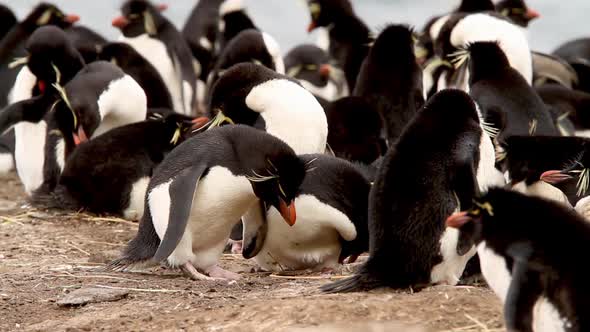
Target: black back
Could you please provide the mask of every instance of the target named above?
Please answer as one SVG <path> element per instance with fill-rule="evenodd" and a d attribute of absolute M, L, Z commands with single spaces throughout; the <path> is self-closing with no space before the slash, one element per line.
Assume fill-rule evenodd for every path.
<path fill-rule="evenodd" d="M 509 65 L 507 57 L 496 42 L 478 42 L 470 45 L 469 49 L 470 57 L 470 94 L 478 104 L 484 118 L 496 128 L 500 130 L 498 140 L 501 144 L 508 137 L 514 135 L 548 135 L 559 136 L 560 134 L 553 121 L 548 109 L 535 91 L 518 72 Z"/>
<path fill-rule="evenodd" d="M 569 89 L 559 84 L 546 84 L 539 87 L 535 87 L 536 91 L 545 103 L 557 110 L 562 114 L 567 114 L 567 116 L 573 123 L 577 130 L 590 129 L 590 93 L 578 90 Z"/>
<path fill-rule="evenodd" d="M 100 214 L 104 213 L 121 215 L 128 205 L 133 183 L 143 177 L 150 177 L 154 169 L 175 146 L 189 136 L 192 124 L 192 118 L 179 114 L 172 114 L 164 118 L 139 122 L 116 128 L 106 133 L 79 145 L 68 158 L 55 192 L 59 202 L 67 202 L 65 206 L 75 209 L 84 208 L 91 212 Z M 176 142 L 171 142 L 177 129 L 181 130 L 181 134 Z"/>
<path fill-rule="evenodd" d="M 217 39 L 219 19 L 219 7 L 224 0 L 202 0 L 197 2 L 184 25 L 182 33 L 190 48 L 194 57 L 199 63 L 201 67 L 201 72 L 199 77 L 202 81 L 206 81 L 210 69 L 213 65 L 214 48 Z M 207 48 L 201 45 L 201 38 L 205 38 L 211 46 L 211 48 Z"/>
<path fill-rule="evenodd" d="M 415 59 L 412 32 L 407 26 L 399 25 L 390 25 L 378 37 L 364 62 L 353 95 L 363 97 L 377 109 L 383 120 L 388 141 L 392 143 L 398 138 L 404 128 L 424 102 L 422 90 L 422 72 Z"/>
<path fill-rule="evenodd" d="M 239 10 L 235 10 L 222 14 L 221 18 L 221 22 L 223 22 L 223 30 L 219 30 L 218 40 L 218 46 L 217 53 L 221 54 L 230 41 L 234 38 L 241 32 L 245 30 L 250 29 L 259 30 L 253 21 L 243 8 Z"/>
<path fill-rule="evenodd" d="M 108 42 L 103 36 L 89 28 L 82 26 L 77 25 L 65 29 L 66 34 L 74 46 L 83 57 L 85 62 L 88 63 L 98 60 L 98 49 Z"/>
<path fill-rule="evenodd" d="M 130 76 L 142 87 L 146 94 L 147 98 L 147 104 L 148 108 L 162 108 L 173 109 L 172 99 L 166 86 L 156 68 L 132 47 L 124 43 L 111 42 L 104 45 L 97 56 L 101 60 L 112 62 L 114 63 Z"/>
<path fill-rule="evenodd" d="M 360 97 L 346 97 L 329 104 L 325 110 L 328 123 L 328 144 L 337 157 L 366 164 L 370 164 L 386 152 L 387 148 L 385 140 L 381 138 L 382 122 L 378 112 L 373 105 L 369 103 L 364 99 Z"/>
<path fill-rule="evenodd" d="M 587 264 L 580 264 L 578 253 L 587 251 L 590 238 L 590 224 L 581 216 L 557 203 L 498 188 L 491 188 L 487 194 L 476 200 L 480 207 L 474 205 L 468 212 L 472 220 L 461 227 L 461 233 L 471 234 L 477 241 L 486 241 L 486 246 L 505 259 L 512 274 L 512 282 L 505 307 L 505 314 L 508 329 L 532 330 L 531 322 L 533 306 L 541 296 L 547 299 L 570 324 L 563 322 L 565 331 L 584 331 L 590 328 L 589 310 L 590 302 L 586 294 L 590 294 L 590 288 L 585 277 L 590 273 L 590 269 Z M 482 204 L 488 205 L 486 209 L 480 208 Z M 523 273 L 527 279 L 521 279 Z"/>
<path fill-rule="evenodd" d="M 484 11 L 495 11 L 495 6 L 491 0 L 462 0 L 460 5 L 455 10 L 455 12 L 474 13 Z"/>
<path fill-rule="evenodd" d="M 9 32 L 12 27 L 18 23 L 18 21 L 11 9 L 4 5 L 0 5 L 0 40 Z"/>
<path fill-rule="evenodd" d="M 318 6 L 320 9 L 319 14 L 312 14 L 312 26 L 323 27 L 331 26 L 329 33 L 330 40 L 329 51 L 330 55 L 335 61 L 337 66 L 343 69 L 346 75 L 348 86 L 351 92 L 355 87 L 357 78 L 362 64 L 369 51 L 369 44 L 373 41 L 370 35 L 370 31 L 366 24 L 355 14 L 349 0 L 308 0 L 309 7 Z"/>

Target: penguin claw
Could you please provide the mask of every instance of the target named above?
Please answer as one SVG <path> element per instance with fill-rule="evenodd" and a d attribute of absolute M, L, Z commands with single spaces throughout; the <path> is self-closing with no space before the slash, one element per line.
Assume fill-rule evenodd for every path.
<path fill-rule="evenodd" d="M 209 281 L 214 280 L 216 279 L 201 273 L 194 267 L 192 263 L 188 262 L 180 266 L 181 271 L 183 272 L 185 276 L 189 278 L 198 281 L 205 280 Z"/>
<path fill-rule="evenodd" d="M 238 274 L 227 270 L 225 270 L 216 265 L 213 265 L 215 266 L 209 268 L 204 272 L 214 279 L 219 280 L 237 280 L 241 278 L 242 277 Z"/>

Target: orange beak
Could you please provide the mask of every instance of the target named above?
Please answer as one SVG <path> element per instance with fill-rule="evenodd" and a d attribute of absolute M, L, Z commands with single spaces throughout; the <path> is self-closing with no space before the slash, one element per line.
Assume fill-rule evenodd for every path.
<path fill-rule="evenodd" d="M 540 13 L 534 10 L 529 8 L 525 14 L 525 18 L 529 20 L 532 20 L 540 17 Z"/>
<path fill-rule="evenodd" d="M 307 31 L 308 33 L 312 32 L 316 27 L 317 29 L 317 23 L 316 25 L 315 21 L 312 21 L 308 26 Z"/>
<path fill-rule="evenodd" d="M 282 199 L 280 199 L 280 202 L 279 207 L 280 207 L 279 211 L 281 215 L 289 226 L 293 226 L 295 224 L 296 220 L 296 212 L 294 203 L 292 201 L 289 205 Z"/>
<path fill-rule="evenodd" d="M 541 174 L 540 179 L 540 180 L 545 182 L 549 184 L 557 184 L 570 179 L 573 177 L 558 170 L 551 170 L 545 172 Z"/>
<path fill-rule="evenodd" d="M 39 80 L 38 82 L 38 86 L 39 90 L 41 93 L 41 94 L 45 93 L 46 88 L 46 84 L 43 80 Z"/>
<path fill-rule="evenodd" d="M 80 20 L 80 16 L 73 14 L 69 14 L 71 15 L 66 15 L 64 18 L 65 21 L 72 24 Z"/>
<path fill-rule="evenodd" d="M 328 78 L 330 75 L 331 70 L 331 66 L 328 64 L 323 64 L 322 66 L 321 64 L 319 71 L 320 75 L 324 78 Z"/>
<path fill-rule="evenodd" d="M 157 7 L 156 7 L 158 11 L 162 12 L 167 10 L 168 8 L 168 4 L 166 4 L 162 3 L 162 4 L 157 5 Z"/>
<path fill-rule="evenodd" d="M 75 145 L 77 146 L 82 143 L 87 141 L 88 139 L 86 134 L 82 127 L 80 126 L 77 133 L 73 133 L 73 137 Z"/>
<path fill-rule="evenodd" d="M 461 227 L 465 224 L 472 220 L 472 219 L 468 214 L 468 212 L 464 211 L 465 212 L 461 212 L 455 213 L 448 217 L 446 221 L 446 226 L 449 227 L 453 228 L 457 228 L 457 229 Z"/>
<path fill-rule="evenodd" d="M 129 20 L 125 17 L 123 16 L 119 16 L 112 20 L 112 26 L 119 28 L 123 28 L 129 24 Z"/>
<path fill-rule="evenodd" d="M 209 122 L 209 118 L 207 117 L 198 117 L 200 118 L 196 118 L 191 121 L 192 125 L 192 129 L 198 129 L 202 127 L 208 123 Z"/>

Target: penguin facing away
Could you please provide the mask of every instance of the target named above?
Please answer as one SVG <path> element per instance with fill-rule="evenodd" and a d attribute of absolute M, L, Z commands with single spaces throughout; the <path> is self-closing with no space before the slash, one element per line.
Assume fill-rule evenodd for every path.
<path fill-rule="evenodd" d="M 207 81 L 210 88 L 224 72 L 232 66 L 239 63 L 250 62 L 262 65 L 281 74 L 285 74 L 285 69 L 279 45 L 273 37 L 266 33 L 252 29 L 248 29 L 242 31 L 230 41 L 219 56 L 211 73 Z"/>
<path fill-rule="evenodd" d="M 329 102 L 348 96 L 349 93 L 344 74 L 342 70 L 332 65 L 328 54 L 320 48 L 311 44 L 304 44 L 295 47 L 286 54 L 284 59 L 285 65 L 285 70 L 287 75 L 298 80 L 301 85 L 317 97 Z"/>
<path fill-rule="evenodd" d="M 519 72 L 509 65 L 507 57 L 497 42 L 475 42 L 468 47 L 470 82 L 470 93 L 481 109 L 484 119 L 499 131 L 496 140 L 502 144 L 508 136 L 519 135 L 548 135 L 559 136 L 560 132 L 553 121 L 548 109 L 536 92 L 526 81 Z"/>
<path fill-rule="evenodd" d="M 483 274 L 489 284 L 504 304 L 504 316 L 507 329 L 511 331 L 584 331 L 590 328 L 588 310 L 590 303 L 586 295 L 590 293 L 590 288 L 584 277 L 590 272 L 587 264 L 581 264 L 574 253 L 587 251 L 587 244 L 590 239 L 590 224 L 575 212 L 556 203 L 539 198 L 527 196 L 500 188 L 494 188 L 482 197 L 476 199 L 471 207 L 448 218 L 446 222 L 447 226 L 458 229 L 462 238 L 477 244 Z"/>
<path fill-rule="evenodd" d="M 291 227 L 282 222 L 280 213 L 271 207 L 266 211 L 267 233 L 261 250 L 254 258 L 261 268 L 271 271 L 314 269 L 318 270 L 334 268 L 348 257 L 352 263 L 359 255 L 368 250 L 369 241 L 367 219 L 367 210 L 370 185 L 366 178 L 350 163 L 337 158 L 324 155 L 304 155 L 300 156 L 309 169 L 293 202 L 297 207 L 297 223 Z M 244 248 L 242 252 L 245 258 L 251 258 L 251 251 L 255 246 L 255 241 L 247 237 L 249 233 L 247 227 L 244 233 Z"/>
<path fill-rule="evenodd" d="M 408 125 L 398 140 L 385 155 L 369 197 L 369 216 L 370 258 L 353 277 L 322 286 L 324 292 L 346 292 L 364 290 L 386 286 L 397 288 L 413 287 L 419 288 L 432 283 L 446 283 L 452 285 L 457 283 L 467 262 L 475 253 L 472 243 L 463 243 L 458 236 L 458 232 L 445 230 L 444 220 L 463 206 L 470 206 L 472 199 L 479 191 L 477 176 L 481 164 L 479 146 L 484 133 L 480 127 L 475 103 L 466 93 L 451 89 L 440 92 L 431 98 Z"/>
<path fill-rule="evenodd" d="M 259 130 L 240 125 L 212 129 L 189 139 L 174 149 L 156 169 L 148 187 L 145 201 L 146 210 L 136 237 L 130 242 L 122 258 L 111 263 L 110 268 L 121 270 L 143 263 L 157 263 L 166 260 L 171 267 L 180 267 L 186 275 L 197 280 L 214 278 L 233 279 L 240 277 L 234 273 L 223 270 L 216 265 L 235 222 L 252 206 L 265 204 L 276 208 L 288 224 L 293 225 L 296 220 L 296 210 L 293 202 L 306 173 L 305 163 L 296 156 L 293 150 L 280 140 Z M 257 231 L 264 232 L 264 226 Z M 252 251 L 255 255 L 259 248 Z"/>
<path fill-rule="evenodd" d="M 226 0 L 222 2 L 219 11 L 219 16 L 220 18 L 218 26 L 218 34 L 216 47 L 216 53 L 221 54 L 230 41 L 236 37 L 242 31 L 250 29 L 259 30 L 258 28 L 248 14 L 242 0 Z"/>
<path fill-rule="evenodd" d="M 391 144 L 397 139 L 407 124 L 424 103 L 422 80 L 422 73 L 414 54 L 413 32 L 405 25 L 392 25 L 385 28 L 379 35 L 362 66 L 353 95 L 363 97 L 377 109 L 383 121 L 387 140 Z"/>
<path fill-rule="evenodd" d="M 216 117 L 215 125 L 225 122 L 244 124 L 253 126 L 279 138 L 285 142 L 299 154 L 316 153 L 325 153 L 328 130 L 326 117 L 324 110 L 313 95 L 287 76 L 279 74 L 263 66 L 250 63 L 241 63 L 230 68 L 220 78 L 212 88 L 209 106 L 210 113 Z"/>
<path fill-rule="evenodd" d="M 366 164 L 370 164 L 387 152 L 387 143 L 381 136 L 383 124 L 378 112 L 373 106 L 364 99 L 360 97 L 346 97 L 332 103 L 325 109 L 328 123 L 328 143 L 335 156 L 354 162 Z"/>
<path fill-rule="evenodd" d="M 193 119 L 177 113 L 172 113 L 166 117 L 134 123 L 116 128 L 78 146 L 68 158 L 55 189 L 51 194 L 34 195 L 32 201 L 36 205 L 78 211 L 82 209 L 98 214 L 112 214 L 119 215 L 127 219 L 136 220 L 143 215 L 145 191 L 154 169 L 175 146 L 183 141 L 190 133 L 191 129 L 198 129 L 207 122 L 206 118 Z"/>
<path fill-rule="evenodd" d="M 173 102 L 175 111 L 189 115 L 193 113 L 196 106 L 196 87 L 197 77 L 194 66 L 192 54 L 185 40 L 175 26 L 160 13 L 161 8 L 157 8 L 146 0 L 128 0 L 121 8 L 122 15 L 113 20 L 112 25 L 120 29 L 122 33 L 120 41 L 127 43 L 133 47 L 155 67 L 168 88 Z"/>
<path fill-rule="evenodd" d="M 121 68 L 124 72 L 132 77 L 144 90 L 146 94 L 148 108 L 158 108 L 173 109 L 173 103 L 169 92 L 164 82 L 155 68 L 141 55 L 130 45 L 124 43 L 110 42 L 101 47 L 97 57 L 101 60 L 109 61 Z"/>

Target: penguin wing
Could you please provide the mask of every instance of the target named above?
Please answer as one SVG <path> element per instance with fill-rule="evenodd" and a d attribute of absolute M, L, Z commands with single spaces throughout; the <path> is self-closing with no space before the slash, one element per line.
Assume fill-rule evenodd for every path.
<path fill-rule="evenodd" d="M 538 298 L 542 292 L 542 288 L 540 284 L 539 273 L 529 268 L 529 260 L 532 254 L 532 248 L 530 244 L 522 243 L 517 243 L 512 245 L 508 248 L 507 252 L 514 260 L 512 271 L 512 279 L 509 287 L 504 306 L 504 313 L 506 322 L 506 326 L 509 331 L 527 331 L 532 330 L 533 316 L 533 308 Z"/>
<path fill-rule="evenodd" d="M 243 231 L 243 247 L 242 254 L 244 258 L 248 259 L 257 255 L 263 247 L 267 232 L 267 209 L 265 203 L 259 199 L 259 202 L 250 208 L 246 214 L 242 218 L 244 228 Z"/>
<path fill-rule="evenodd" d="M 185 169 L 178 174 L 172 181 L 169 187 L 170 204 L 169 221 L 165 234 L 154 256 L 153 260 L 158 262 L 168 258 L 176 248 L 182 237 L 186 228 L 198 182 L 201 177 L 207 168 L 206 164 L 200 164 Z"/>
<path fill-rule="evenodd" d="M 38 96 L 32 98 L 20 101 L 12 104 L 0 111 L 0 133 L 4 133 L 13 126 L 24 121 L 37 123 L 37 122 L 41 121 L 49 109 L 44 102 L 46 98 L 42 96 Z"/>

